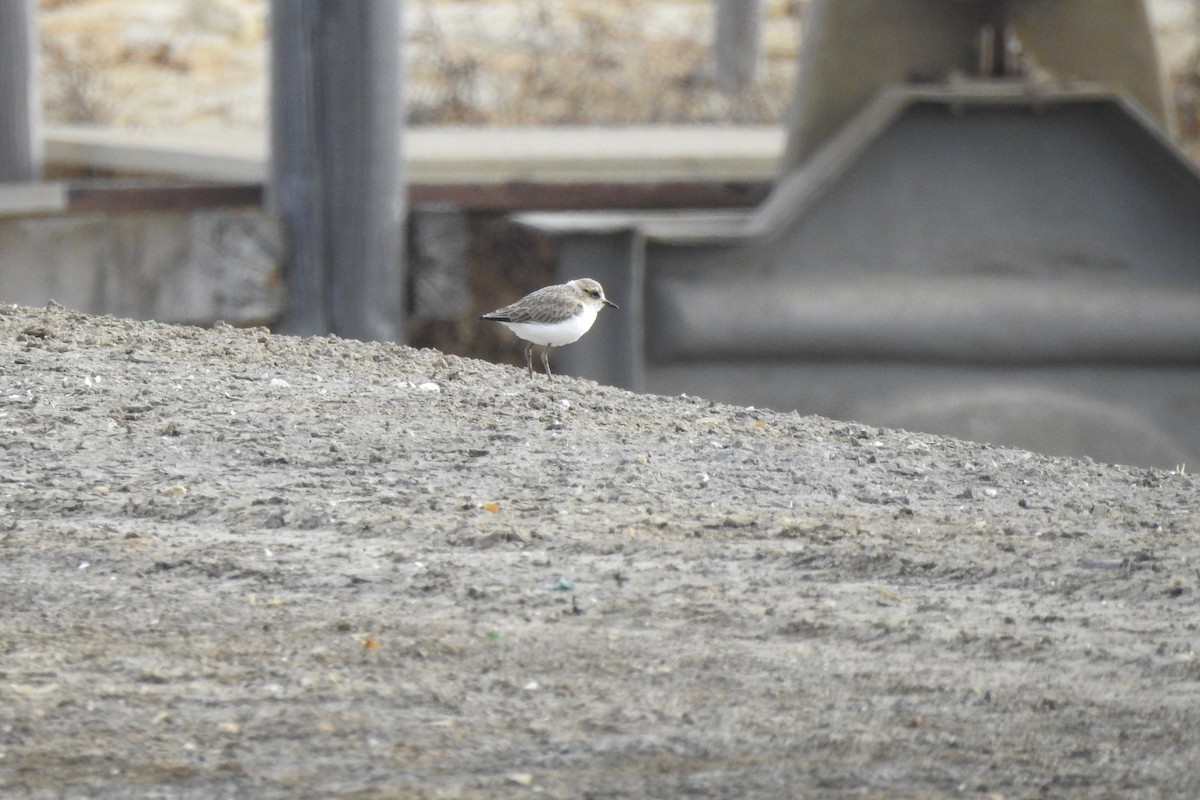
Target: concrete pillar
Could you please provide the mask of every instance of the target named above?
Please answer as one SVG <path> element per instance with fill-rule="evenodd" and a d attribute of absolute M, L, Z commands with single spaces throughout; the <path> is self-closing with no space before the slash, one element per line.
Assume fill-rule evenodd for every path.
<path fill-rule="evenodd" d="M 288 247 L 285 274 L 289 290 L 288 309 L 278 328 L 282 332 L 301 334 L 333 333 L 363 340 L 403 341 L 405 280 L 403 250 L 406 194 L 402 155 L 403 121 L 402 0 L 273 0 L 271 7 L 271 63 L 272 103 L 269 208 L 282 219 Z"/>
<path fill-rule="evenodd" d="M 756 79 L 760 61 L 763 0 L 715 0 L 715 26 L 713 50 L 715 76 L 718 84 L 724 92 L 737 93 L 747 90 Z"/>
<path fill-rule="evenodd" d="M 0 183 L 34 181 L 41 177 L 43 157 L 40 126 L 41 118 L 37 58 L 37 36 L 35 24 L 35 0 L 0 0 L 0 127 Z"/>
<path fill-rule="evenodd" d="M 587 277 L 599 281 L 605 289 L 605 295 L 620 307 L 602 311 L 591 332 L 574 344 L 564 347 L 556 360 L 563 373 L 592 379 L 603 384 L 618 386 L 636 391 L 642 387 L 644 378 L 644 325 L 643 321 L 645 242 L 643 234 L 635 228 L 602 233 L 568 233 L 557 239 L 559 255 L 558 282 Z"/>

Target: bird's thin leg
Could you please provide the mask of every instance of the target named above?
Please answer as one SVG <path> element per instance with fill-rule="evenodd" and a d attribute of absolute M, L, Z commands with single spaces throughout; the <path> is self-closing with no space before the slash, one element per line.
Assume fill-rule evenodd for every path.
<path fill-rule="evenodd" d="M 548 355 L 551 348 L 548 344 L 544 349 L 541 357 L 545 372 L 548 377 L 552 378 L 553 374 L 550 368 Z"/>
<path fill-rule="evenodd" d="M 530 378 L 532 379 L 533 375 L 532 360 L 532 355 L 533 343 L 529 343 L 525 349 L 525 355 Z"/>

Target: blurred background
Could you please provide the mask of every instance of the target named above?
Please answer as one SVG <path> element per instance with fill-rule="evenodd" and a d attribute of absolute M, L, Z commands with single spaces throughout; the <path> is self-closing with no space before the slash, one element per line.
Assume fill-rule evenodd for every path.
<path fill-rule="evenodd" d="M 708 0 L 409 0 L 404 7 L 407 116 L 409 125 L 482 125 L 783 124 L 789 109 L 802 23 L 808 0 L 767 0 L 763 5 L 761 66 L 749 88 L 730 98 L 714 81 L 711 50 L 715 6 Z M 135 0 L 37 0 L 45 122 L 139 128 L 264 129 L 267 112 L 267 0 L 164 0 L 149 4 Z M 1200 158 L 1200 3 L 1196 0 L 1149 0 L 1148 5 L 1170 94 L 1178 110 L 1181 142 L 1194 158 Z"/>
<path fill-rule="evenodd" d="M 789 104 L 804 0 L 772 0 L 763 7 L 762 68 L 749 91 L 732 101 L 713 84 L 711 64 L 714 7 L 710 0 L 615 0 L 599 3 L 582 0 L 407 0 L 404 7 L 408 121 L 410 125 L 618 125 L 675 123 L 781 123 Z M 46 122 L 99 124 L 126 127 L 179 127 L 261 128 L 267 123 L 267 0 L 169 0 L 148 4 L 132 0 L 38 0 Z M 1163 4 L 1172 10 L 1162 21 L 1163 34 L 1174 37 L 1181 72 L 1192 40 L 1191 0 Z"/>
<path fill-rule="evenodd" d="M 1012 344 L 982 358 L 945 351 L 944 339 L 971 339 L 970 328 L 908 332 L 916 349 L 782 350 L 748 366 L 744 351 L 714 343 L 711 359 L 671 340 L 705 330 L 676 308 L 674 333 L 656 328 L 663 293 L 691 280 L 679 264 L 756 261 L 759 278 L 778 278 L 780 257 L 756 243 L 754 230 L 779 223 L 785 175 L 825 158 L 820 169 L 850 177 L 864 153 L 803 127 L 827 79 L 801 75 L 830 59 L 801 53 L 806 40 L 830 41 L 840 22 L 821 0 L 744 0 L 746 29 L 723 34 L 741 54 L 721 59 L 722 0 L 405 0 L 400 9 L 406 263 L 399 328 L 324 327 L 349 336 L 393 339 L 461 355 L 522 364 L 521 345 L 499 326 L 477 325 L 476 315 L 597 263 L 649 264 L 647 274 L 611 269 L 607 292 L 627 310 L 626 320 L 608 320 L 564 363 L 568 371 L 636 389 L 702 394 L 723 400 L 915 428 L 1075 455 L 1173 468 L 1200 457 L 1200 359 L 1189 323 L 1200 267 L 1187 271 L 1189 233 L 1166 247 L 1183 267 L 1152 268 L 1149 285 L 1183 306 L 1142 294 L 1131 304 L 1105 294 L 1082 296 L 1091 311 L 1048 325 L 1075 345 Z M 1 301 L 35 303 L 50 298 L 90 311 L 192 323 L 268 324 L 284 332 L 317 332 L 320 326 L 278 324 L 302 282 L 283 265 L 296 243 L 273 227 L 270 196 L 272 87 L 289 86 L 272 57 L 268 0 L 38 0 L 34 5 L 40 179 L 59 188 L 6 203 L 20 230 L 0 227 Z M 1163 107 L 1113 122 L 1115 139 L 1093 142 L 1099 164 L 1110 162 L 1105 146 L 1138 153 L 1113 192 L 1140 192 L 1147 179 L 1166 188 L 1136 196 L 1140 206 L 1174 206 L 1187 224 L 1200 157 L 1200 0 L 1147 0 L 1144 7 Z M 934 103 L 957 115 L 1003 82 L 1001 106 L 1058 87 L 1059 75 L 1009 31 L 1008 3 L 997 0 L 921 0 L 957 17 L 978 6 L 985 34 L 965 33 L 972 66 L 925 73 L 909 64 L 896 66 L 905 86 L 936 86 L 937 97 L 910 96 L 855 136 L 887 144 L 910 110 Z M 1058 258 L 1039 278 L 1085 277 L 1147 270 L 1136 256 L 1087 253 Z M 1026 301 L 1017 296 L 983 314 L 1010 328 L 1030 327 Z M 1068 144 L 1113 116 L 1106 107 L 1057 134 Z M 764 297 L 717 291 L 720 298 L 739 297 L 739 314 L 755 316 L 770 305 Z M 921 287 L 904 286 L 886 298 L 912 296 L 911 316 L 937 313 L 937 302 L 923 309 Z M 134 230 L 134 221 L 165 210 L 175 214 L 157 234 Z M 859 44 L 846 61 L 881 62 L 894 56 Z M 793 206 L 820 210 L 811 181 L 792 198 Z M 1112 343 L 1094 344 L 1113 308 L 1121 309 Z M 827 330 L 791 327 L 793 337 L 843 336 L 833 321 Z M 80 230 L 69 234 L 61 218 L 40 233 L 31 225 L 59 213 Z M 660 225 L 662 213 L 694 212 L 687 225 Z M 723 231 L 703 253 L 680 252 L 714 231 Z M 58 274 L 48 266 L 79 256 L 79 269 Z M 1183 322 L 1147 328 L 1160 309 Z M 1010 253 L 981 259 L 1012 271 Z M 1018 133 L 1023 148 L 1038 150 L 1037 134 Z M 1037 0 L 1045 5 L 1081 6 L 1081 0 Z M 1092 86 L 1067 104 L 1099 98 Z M 1013 30 L 1020 32 L 1021 0 L 1015 0 Z M 1145 225 L 1147 237 L 1177 236 Z M 604 238 L 618 228 L 637 240 Z M 870 271 L 873 255 L 851 256 Z M 773 323 L 747 339 L 772 337 Z M 733 240 L 752 242 L 735 253 L 727 249 Z M 815 247 L 796 233 L 795 248 Z"/>
<path fill-rule="evenodd" d="M 751 82 L 734 94 L 719 88 L 713 74 L 714 7 L 711 0 L 408 0 L 404 4 L 405 115 L 410 127 L 496 126 L 780 125 L 789 107 L 805 0 L 772 0 L 763 4 L 760 66 Z M 268 105 L 268 0 L 37 0 L 42 102 L 49 135 L 49 177 L 148 176 L 135 158 L 87 158 L 78 154 L 81 131 L 93 127 L 145 134 L 148 148 L 164 141 L 227 142 L 234 153 L 265 145 Z M 493 308 L 555 279 L 550 241 L 506 221 L 505 208 L 471 214 L 472 286 L 477 308 Z M 469 313 L 458 319 L 410 318 L 409 342 L 458 354 L 520 363 L 520 348 L 499 326 L 477 326 Z M 771 177 L 771 169 L 759 169 L 739 178 L 750 182 Z M 1172 30 L 1189 28 L 1190 20 L 1172 18 L 1163 23 Z M 248 181 L 262 178 L 251 165 L 240 176 Z M 236 167 L 222 179 L 237 180 Z"/>

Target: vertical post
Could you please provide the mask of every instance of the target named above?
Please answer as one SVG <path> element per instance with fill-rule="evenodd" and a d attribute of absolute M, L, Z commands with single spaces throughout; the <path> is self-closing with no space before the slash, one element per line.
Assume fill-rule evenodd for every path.
<path fill-rule="evenodd" d="M 983 9 L 983 22 L 981 27 L 979 48 L 980 56 L 980 75 L 984 77 L 1008 77 L 1014 65 L 1009 62 L 1008 44 L 1009 26 L 1009 12 L 1007 0 L 988 0 Z"/>
<path fill-rule="evenodd" d="M 756 78 L 759 67 L 763 4 L 763 0 L 715 0 L 715 26 L 713 52 L 715 75 L 718 85 L 727 93 L 742 92 L 751 86 Z"/>
<path fill-rule="evenodd" d="M 402 155 L 403 128 L 402 0 L 271 0 L 271 170 L 268 205 L 283 221 L 287 245 L 285 275 L 290 293 L 287 311 L 279 327 L 282 332 L 305 334 L 332 332 L 351 338 L 396 341 L 404 339 L 404 253 L 405 186 Z"/>
<path fill-rule="evenodd" d="M 0 111 L 0 182 L 28 182 L 40 179 L 43 159 L 40 125 L 41 116 L 36 52 L 35 0 L 0 0 Z"/>
<path fill-rule="evenodd" d="M 557 365 L 563 373 L 593 379 L 600 383 L 640 391 L 644 383 L 644 267 L 646 255 L 646 239 L 638 228 L 603 233 L 573 232 L 557 238 L 559 261 L 557 271 L 560 282 L 588 276 L 602 283 L 606 294 L 620 308 L 603 310 L 591 333 L 556 353 Z"/>

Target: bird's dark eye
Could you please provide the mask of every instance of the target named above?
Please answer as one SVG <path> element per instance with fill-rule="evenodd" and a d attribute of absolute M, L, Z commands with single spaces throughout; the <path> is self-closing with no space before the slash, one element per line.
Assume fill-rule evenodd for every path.
<path fill-rule="evenodd" d="M 593 298 L 598 299 L 599 299 L 601 294 L 599 291 L 594 290 L 590 293 Z"/>

